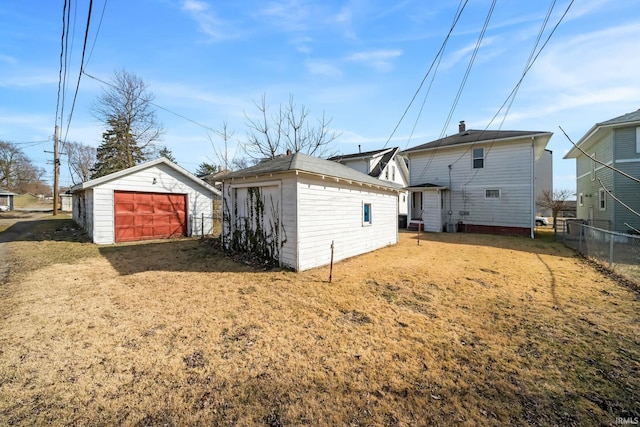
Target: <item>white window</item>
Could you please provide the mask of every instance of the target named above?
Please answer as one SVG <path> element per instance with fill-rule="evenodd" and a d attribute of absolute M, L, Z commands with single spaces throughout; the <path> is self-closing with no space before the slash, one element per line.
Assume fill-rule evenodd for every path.
<path fill-rule="evenodd" d="M 473 168 L 476 169 L 483 168 L 484 166 L 484 148 L 474 148 L 472 151 L 472 156 Z"/>
<path fill-rule="evenodd" d="M 592 157 L 591 164 L 591 181 L 595 181 L 596 163 L 595 158 L 596 160 L 596 155 L 594 152 L 591 157 Z"/>
<path fill-rule="evenodd" d="M 372 214 L 371 203 L 363 203 L 363 226 L 370 225 L 372 224 Z"/>
<path fill-rule="evenodd" d="M 599 207 L 600 211 L 606 211 L 606 193 L 604 189 L 600 189 L 599 192 Z"/>
<path fill-rule="evenodd" d="M 578 200 L 579 206 L 583 206 L 584 204 L 584 195 L 583 193 L 579 193 Z"/>
<path fill-rule="evenodd" d="M 485 189 L 485 198 L 488 199 L 497 199 L 501 197 L 500 190 L 501 189 Z"/>

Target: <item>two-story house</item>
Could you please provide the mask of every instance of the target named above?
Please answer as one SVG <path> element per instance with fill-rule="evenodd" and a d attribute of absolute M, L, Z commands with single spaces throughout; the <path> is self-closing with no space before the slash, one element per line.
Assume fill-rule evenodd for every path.
<path fill-rule="evenodd" d="M 391 182 L 406 187 L 409 182 L 408 170 L 405 158 L 401 156 L 399 147 L 389 148 L 371 151 L 339 155 L 330 158 L 327 160 L 335 161 L 353 169 L 384 181 Z M 408 214 L 408 191 L 404 190 L 398 194 L 398 214 L 405 219 Z"/>
<path fill-rule="evenodd" d="M 409 160 L 410 190 L 410 227 L 420 226 L 427 231 L 457 231 L 533 236 L 536 211 L 536 195 L 540 193 L 542 186 L 549 186 L 551 181 L 547 175 L 551 173 L 551 166 L 541 167 L 540 162 L 552 162 L 545 148 L 551 137 L 551 132 L 533 131 L 467 130 L 462 120 L 456 134 L 408 149 L 402 152 Z"/>
<path fill-rule="evenodd" d="M 563 158 L 576 160 L 577 219 L 582 219 L 595 226 L 620 232 L 628 232 L 640 229 L 640 218 L 633 211 L 640 212 L 640 183 L 628 177 L 640 178 L 640 109 L 635 111 L 594 125 Z"/>

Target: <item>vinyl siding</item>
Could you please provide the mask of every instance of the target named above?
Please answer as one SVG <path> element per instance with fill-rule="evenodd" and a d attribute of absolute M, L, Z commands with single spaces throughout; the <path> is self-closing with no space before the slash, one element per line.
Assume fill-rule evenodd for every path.
<path fill-rule="evenodd" d="M 447 222 L 456 223 L 460 221 L 471 224 L 499 226 L 531 227 L 535 212 L 532 211 L 532 148 L 529 139 L 521 142 L 482 144 L 475 144 L 474 148 L 485 148 L 484 168 L 472 169 L 472 150 L 468 147 L 454 147 L 433 152 L 410 154 L 410 181 L 412 186 L 427 183 L 448 187 L 451 192 L 450 197 L 445 197 L 444 212 L 452 212 Z M 485 189 L 499 189 L 501 193 L 500 199 L 485 199 Z"/>
<path fill-rule="evenodd" d="M 334 244 L 334 262 L 374 250 L 385 246 L 397 243 L 397 193 L 388 191 L 379 190 L 365 186 L 347 184 L 342 182 L 338 183 L 331 179 L 323 179 L 306 176 L 300 178 L 297 185 L 298 207 L 298 269 L 303 270 L 328 264 L 330 260 L 332 240 Z M 363 225 L 363 203 L 371 203 L 371 211 L 372 221 L 371 225 Z"/>
<path fill-rule="evenodd" d="M 640 178 L 640 153 L 636 153 L 637 135 L 636 127 L 629 127 L 615 130 L 615 167 L 623 172 L 632 176 Z M 613 177 L 614 181 L 613 189 L 616 197 L 626 204 L 636 212 L 640 212 L 640 184 L 620 174 L 614 173 Z M 632 228 L 640 229 L 640 218 L 619 203 L 611 200 L 610 204 L 613 210 L 612 214 L 615 219 L 611 229 L 621 232 L 629 232 Z"/>

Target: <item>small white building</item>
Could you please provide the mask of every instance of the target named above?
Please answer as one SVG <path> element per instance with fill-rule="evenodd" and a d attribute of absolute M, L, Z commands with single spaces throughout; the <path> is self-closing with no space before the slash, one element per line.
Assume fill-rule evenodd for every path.
<path fill-rule="evenodd" d="M 231 173 L 222 177 L 223 207 L 222 244 L 228 249 L 249 252 L 283 266 L 299 271 L 329 264 L 331 259 L 331 247 L 333 242 L 334 252 L 334 262 L 397 243 L 398 193 L 402 187 L 372 177 L 335 162 L 297 153 L 262 162 L 255 166 Z"/>
<path fill-rule="evenodd" d="M 76 185 L 70 189 L 73 197 L 72 217 L 74 221 L 91 235 L 94 243 L 107 244 L 130 241 L 208 234 L 212 233 L 213 199 L 215 194 L 220 195 L 220 192 L 184 169 L 163 157 L 89 181 Z"/>

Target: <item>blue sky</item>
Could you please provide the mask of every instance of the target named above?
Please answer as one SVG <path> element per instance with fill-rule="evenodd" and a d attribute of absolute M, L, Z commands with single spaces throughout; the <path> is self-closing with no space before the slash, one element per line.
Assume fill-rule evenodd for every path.
<path fill-rule="evenodd" d="M 561 125 L 575 142 L 596 123 L 640 109 L 640 3 L 631 1 L 607 0 L 576 0 L 524 78 L 505 118 L 505 110 L 493 120 L 521 77 L 552 1 L 498 0 L 456 106 L 452 109 L 493 1 L 469 0 L 449 39 L 435 74 L 431 73 L 392 138 L 388 140 L 439 51 L 463 1 L 409 0 L 394 2 L 370 0 L 332 1 L 94 0 L 84 71 L 106 81 L 120 68 L 144 78 L 160 107 L 157 111 L 166 131 L 161 143 L 171 149 L 179 164 L 193 172 L 201 161 L 217 162 L 211 143 L 221 144 L 210 129 L 220 129 L 224 120 L 240 142 L 245 138 L 246 117 L 256 115 L 255 103 L 265 94 L 273 109 L 291 96 L 310 110 L 312 119 L 324 114 L 332 120 L 332 129 L 341 134 L 333 150 L 343 153 L 372 150 L 388 145 L 409 148 L 456 132 L 460 119 L 471 129 L 535 130 L 555 132 L 547 148 L 553 152 L 555 189 L 575 189 L 575 161 L 561 159 L 572 146 L 559 129 Z M 60 64 L 63 0 L 7 0 L 0 5 L 0 139 L 20 144 L 26 154 L 52 178 L 51 155 L 43 151 L 52 149 Z M 98 146 L 104 129 L 89 110 L 101 90 L 101 83 L 82 75 L 71 123 L 68 119 L 79 70 L 89 1 L 71 1 L 72 18 L 62 135 L 67 140 Z M 556 1 L 538 48 L 545 41 L 571 1 Z M 61 170 L 61 185 L 71 184 L 64 155 Z M 230 145 L 231 154 L 243 155 L 235 142 Z"/>

